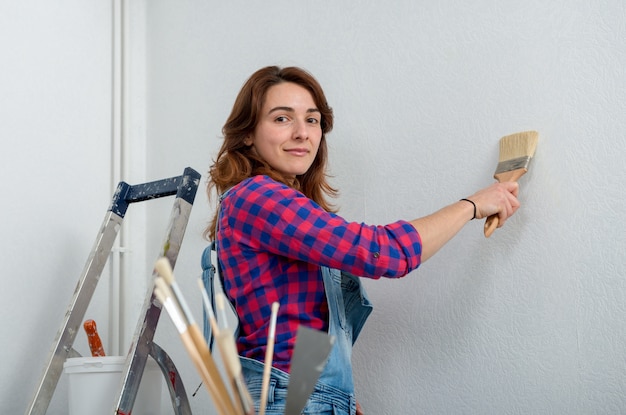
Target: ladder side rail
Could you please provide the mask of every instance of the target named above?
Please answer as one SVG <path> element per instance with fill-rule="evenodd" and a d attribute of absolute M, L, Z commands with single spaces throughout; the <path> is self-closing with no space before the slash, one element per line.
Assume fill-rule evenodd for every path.
<path fill-rule="evenodd" d="M 85 266 L 80 277 L 67 310 L 62 324 L 55 338 L 45 367 L 32 399 L 26 411 L 30 415 L 43 415 L 47 410 L 63 370 L 63 364 L 67 358 L 77 355 L 73 348 L 74 341 L 109 255 L 121 226 L 126 209 L 122 207 L 115 212 L 110 208 L 107 212 Z M 125 198 L 130 187 L 126 182 L 120 182 L 113 197 L 111 206 L 119 205 L 119 201 Z"/>
<path fill-rule="evenodd" d="M 119 398 L 114 413 L 122 415 L 127 415 L 131 413 L 149 353 L 153 343 L 154 336 L 162 307 L 154 295 L 152 286 L 146 296 L 138 322 L 128 354 L 120 388 Z M 200 174 L 190 168 L 186 168 L 178 187 L 175 201 L 171 213 L 165 240 L 162 245 L 159 257 L 165 256 L 170 263 L 173 270 L 180 250 L 200 179 Z M 166 376 L 166 382 L 170 382 L 170 378 Z M 153 277 L 157 276 L 153 272 Z"/>

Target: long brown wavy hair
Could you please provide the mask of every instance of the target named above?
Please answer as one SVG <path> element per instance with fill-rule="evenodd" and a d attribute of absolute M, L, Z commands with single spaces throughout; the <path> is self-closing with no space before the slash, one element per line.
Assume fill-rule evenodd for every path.
<path fill-rule="evenodd" d="M 211 199 L 213 189 L 219 194 L 246 179 L 258 175 L 266 175 L 298 190 L 328 211 L 334 211 L 334 207 L 327 201 L 327 197 L 337 197 L 338 191 L 329 184 L 327 172 L 328 154 L 326 136 L 333 128 L 333 112 L 320 85 L 314 77 L 306 71 L 297 67 L 288 67 L 268 66 L 257 71 L 245 82 L 236 99 L 231 112 L 222 129 L 224 141 L 213 164 L 209 170 L 210 178 L 207 185 L 207 193 Z M 321 123 L 322 135 L 316 158 L 307 172 L 296 177 L 296 181 L 290 180 L 274 169 L 254 152 L 251 147 L 245 144 L 246 138 L 254 131 L 260 116 L 267 92 L 271 87 L 284 82 L 291 82 L 301 86 L 308 90 L 321 114 Z M 209 239 L 214 240 L 218 212 L 216 211 L 204 235 Z"/>

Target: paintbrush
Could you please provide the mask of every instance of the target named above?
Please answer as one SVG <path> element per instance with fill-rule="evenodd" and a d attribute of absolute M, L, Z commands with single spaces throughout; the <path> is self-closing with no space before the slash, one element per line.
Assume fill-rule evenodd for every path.
<path fill-rule="evenodd" d="M 219 329 L 215 315 L 209 298 L 208 293 L 204 285 L 202 278 L 198 278 L 197 281 L 199 289 L 200 289 L 204 307 L 208 316 L 208 320 L 210 325 L 213 337 L 215 337 L 219 331 Z M 192 396 L 195 396 L 196 392 L 201 388 L 202 384 L 200 384 Z"/>
<path fill-rule="evenodd" d="M 278 309 L 279 311 L 279 302 L 273 302 L 271 308 L 271 314 L 268 332 L 268 342 L 266 350 L 262 383 L 262 391 L 259 405 L 260 407 L 259 415 L 265 415 L 269 385 L 270 375 L 272 366 L 276 324 Z"/>
<path fill-rule="evenodd" d="M 499 161 L 493 177 L 499 182 L 516 181 L 527 172 L 529 164 L 535 152 L 538 140 L 538 132 L 534 131 L 525 131 L 500 138 L 500 148 Z M 497 215 L 492 215 L 487 218 L 484 227 L 484 236 L 489 238 L 498 225 L 499 220 Z"/>
<path fill-rule="evenodd" d="M 229 394 L 197 324 L 190 311 L 174 278 L 168 258 L 162 257 L 155 263 L 155 270 L 162 276 L 155 279 L 155 284 L 159 283 L 161 291 L 167 291 L 162 287 L 165 282 L 165 288 L 171 293 L 170 297 L 181 312 L 181 316 L 187 332 L 193 344 L 201 359 L 202 366 L 206 371 L 206 377 L 203 381 L 209 390 L 218 410 L 224 414 L 232 414 L 237 413 L 230 398 Z"/>
<path fill-rule="evenodd" d="M 254 410 L 253 401 L 246 386 L 243 376 L 242 369 L 234 337 L 233 331 L 228 327 L 225 306 L 227 299 L 223 293 L 216 294 L 216 303 L 222 322 L 222 326 L 216 331 L 215 336 L 224 364 L 226 371 L 230 378 L 233 392 L 236 397 L 236 406 L 245 414 L 253 414 Z"/>
<path fill-rule="evenodd" d="M 173 299 L 171 291 L 163 279 L 159 276 L 155 281 L 154 293 L 156 297 L 161 303 L 168 313 L 178 332 L 192 362 L 196 368 L 215 403 L 219 415 L 226 415 L 229 413 L 224 409 L 223 398 L 219 396 L 215 388 L 210 386 L 212 383 L 211 377 L 195 344 L 187 328 L 187 324 L 178 304 Z"/>
<path fill-rule="evenodd" d="M 220 294 L 216 299 L 220 311 L 222 315 L 224 330 L 220 329 L 209 297 L 203 282 L 200 278 L 197 280 L 202 296 L 203 302 L 207 313 L 212 332 L 223 360 L 226 371 L 231 379 L 233 392 L 236 397 L 235 401 L 239 411 L 249 415 L 254 413 L 253 401 L 245 384 L 237 350 L 232 332 L 228 329 L 225 311 L 223 294 Z"/>
<path fill-rule="evenodd" d="M 204 306 L 207 313 L 210 326 L 214 336 L 219 333 L 219 329 L 212 305 L 203 281 L 200 277 L 197 280 L 198 286 L 200 290 Z"/>

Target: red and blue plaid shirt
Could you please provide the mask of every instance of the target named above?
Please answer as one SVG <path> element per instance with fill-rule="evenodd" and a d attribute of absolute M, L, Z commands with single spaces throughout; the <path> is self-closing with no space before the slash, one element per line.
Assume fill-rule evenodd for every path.
<path fill-rule="evenodd" d="M 272 303 L 277 300 L 280 306 L 275 335 L 274 366 L 288 372 L 297 330 L 300 324 L 322 331 L 328 331 L 328 310 L 320 266 L 339 269 L 357 275 L 376 279 L 382 276 L 393 278 L 402 277 L 420 265 L 421 241 L 418 233 L 412 225 L 405 221 L 400 221 L 384 226 L 371 226 L 346 220 L 325 210 L 301 193 L 266 176 L 255 176 L 240 183 L 231 189 L 222 202 L 217 236 L 219 259 L 224 280 L 225 291 L 234 304 L 240 321 L 240 331 L 237 341 L 239 354 L 264 362 Z"/>

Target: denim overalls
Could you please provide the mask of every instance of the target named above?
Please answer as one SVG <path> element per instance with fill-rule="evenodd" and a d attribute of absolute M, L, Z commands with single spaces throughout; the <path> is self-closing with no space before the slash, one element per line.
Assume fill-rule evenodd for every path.
<path fill-rule="evenodd" d="M 356 415 L 356 404 L 351 361 L 352 347 L 373 307 L 367 296 L 358 277 L 327 267 L 321 267 L 320 271 L 323 279 L 329 310 L 329 335 L 336 337 L 326 365 L 302 414 L 325 414 Z M 283 415 L 286 402 L 289 374 L 276 368 L 272 367 L 266 411 L 266 415 Z M 255 402 L 255 409 L 258 414 L 262 385 L 263 363 L 253 359 L 240 357 L 244 376 L 250 393 Z M 212 298 L 214 269 L 211 263 L 211 245 L 205 249 L 202 257 L 203 281 Z M 205 316 L 205 335 L 211 343 L 210 328 Z"/>

